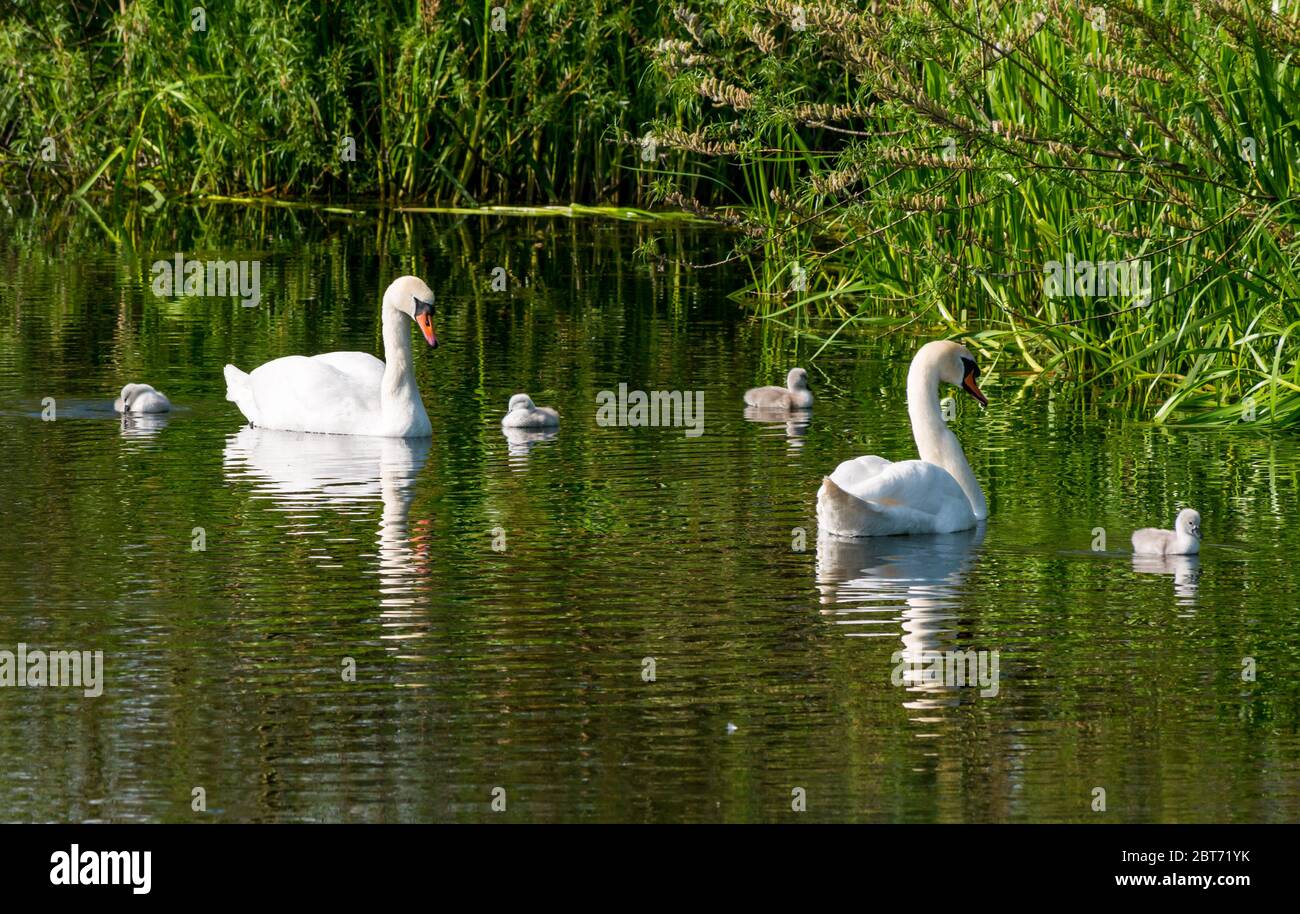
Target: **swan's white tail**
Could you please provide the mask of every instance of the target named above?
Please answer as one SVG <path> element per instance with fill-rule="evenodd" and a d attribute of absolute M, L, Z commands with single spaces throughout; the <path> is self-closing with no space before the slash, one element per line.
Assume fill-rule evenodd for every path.
<path fill-rule="evenodd" d="M 250 382 L 250 375 L 234 366 L 227 364 L 224 368 L 224 374 L 227 384 L 226 399 L 237 404 L 240 410 L 250 422 L 257 424 L 256 404 Z"/>
<path fill-rule="evenodd" d="M 875 535 L 883 520 L 881 514 L 872 503 L 852 496 L 827 476 L 817 494 L 817 516 L 820 529 L 839 536 L 860 536 Z"/>
<path fill-rule="evenodd" d="M 838 536 L 854 537 L 949 533 L 971 528 L 975 525 L 969 512 L 962 517 L 951 512 L 928 513 L 900 503 L 892 498 L 869 500 L 857 497 L 844 489 L 829 476 L 824 478 L 817 496 L 817 514 L 819 529 Z"/>

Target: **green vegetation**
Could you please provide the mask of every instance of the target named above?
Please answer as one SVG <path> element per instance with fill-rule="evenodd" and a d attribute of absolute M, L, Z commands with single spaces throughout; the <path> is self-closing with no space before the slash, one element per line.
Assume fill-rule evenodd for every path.
<path fill-rule="evenodd" d="M 6 188 L 85 190 L 95 185 L 150 201 L 155 187 L 166 196 L 206 194 L 309 195 L 448 201 L 467 206 L 485 202 L 635 202 L 638 149 L 624 139 L 656 113 L 656 92 L 639 90 L 649 62 L 635 42 L 669 20 L 654 4 L 595 0 L 549 0 L 543 3 L 453 3 L 446 0 L 209 0 L 80 0 L 58 4 L 21 0 L 11 13 L 0 13 L 0 175 Z M 54 160 L 41 156 L 50 138 Z"/>
<path fill-rule="evenodd" d="M 112 194 L 118 202 L 221 195 L 362 200 L 448 205 L 584 203 L 685 209 L 729 226 L 754 279 L 739 295 L 766 319 L 822 346 L 907 325 L 965 335 L 996 358 L 999 369 L 1082 387 L 1155 420 L 1290 428 L 1300 423 L 1300 285 L 1296 274 L 1297 89 L 1300 7 L 1227 0 L 1099 0 L 1095 3 L 902 0 L 850 3 L 773 0 L 685 0 L 678 6 L 593 0 L 511 3 L 492 3 L 229 0 L 205 7 L 206 29 L 194 30 L 188 1 L 81 2 L 65 5 L 26 3 L 0 21 L 0 186 L 12 191 Z M 1044 273 L 1050 262 L 1132 263 L 1151 272 L 1150 294 L 1048 296 Z"/>
<path fill-rule="evenodd" d="M 999 364 L 1090 386 L 1159 420 L 1300 423 L 1300 374 L 1295 337 L 1300 320 L 1295 201 L 1300 178 L 1296 52 L 1300 42 L 1296 5 L 1280 16 L 1236 0 L 1007 4 L 904 0 L 859 4 L 731 1 L 694 4 L 696 11 L 680 15 L 679 37 L 660 46 L 659 65 L 677 100 L 707 98 L 687 132 L 662 123 L 658 130 L 676 145 L 735 163 L 743 178 L 736 190 L 759 311 L 802 332 L 821 334 L 813 316 L 836 318 L 834 336 L 850 325 L 940 322 L 1004 356 Z M 1048 297 L 1044 274 L 1048 262 L 1136 260 L 1152 271 L 1152 296 Z"/>

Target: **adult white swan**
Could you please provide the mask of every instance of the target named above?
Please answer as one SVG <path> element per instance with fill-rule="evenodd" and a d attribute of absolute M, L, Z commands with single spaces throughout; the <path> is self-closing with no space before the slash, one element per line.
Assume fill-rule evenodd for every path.
<path fill-rule="evenodd" d="M 923 345 L 911 362 L 907 382 L 908 411 L 920 459 L 895 462 L 876 456 L 864 456 L 841 463 L 829 477 L 825 477 L 816 499 L 819 528 L 834 535 L 855 537 L 906 534 L 948 533 L 968 529 L 988 517 L 985 498 L 955 435 L 947 426 L 939 408 L 937 390 L 940 380 L 962 388 L 984 407 L 988 403 L 977 384 L 979 370 L 968 349 L 951 341 L 934 341 Z"/>
<path fill-rule="evenodd" d="M 305 432 L 409 438 L 429 437 L 432 429 L 412 371 L 410 330 L 407 321 L 414 320 L 431 348 L 439 344 L 432 324 L 433 294 L 424 281 L 412 275 L 395 279 L 382 296 L 382 326 L 385 362 L 363 352 L 332 352 L 311 357 L 288 356 L 270 361 L 248 373 L 226 364 L 227 399 L 236 403 L 249 422 L 258 427 Z"/>

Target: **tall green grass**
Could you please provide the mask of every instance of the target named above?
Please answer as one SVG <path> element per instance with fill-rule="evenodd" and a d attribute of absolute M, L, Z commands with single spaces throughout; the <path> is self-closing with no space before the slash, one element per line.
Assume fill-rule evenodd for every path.
<path fill-rule="evenodd" d="M 658 124 L 664 143 L 688 150 L 697 162 L 725 161 L 741 177 L 731 185 L 745 239 L 738 252 L 755 266 L 748 295 L 761 315 L 813 334 L 813 318 L 839 318 L 839 336 L 859 325 L 935 325 L 1009 356 L 998 363 L 1092 387 L 1160 422 L 1300 424 L 1300 300 L 1296 286 L 1299 80 L 1293 58 L 1300 45 L 1300 4 L 1263 5 L 1229 0 L 1146 0 L 1022 3 L 885 0 L 859 4 L 773 0 L 698 0 L 678 14 L 678 37 L 661 48 L 657 65 L 690 122 Z M 1067 257 L 1096 262 L 1138 258 L 1152 265 L 1154 289 L 1149 304 L 1139 296 L 1049 297 L 1044 266 Z M 680 199 L 680 189 L 660 183 L 662 197 Z M 798 263 L 807 287 L 791 282 Z"/>
<path fill-rule="evenodd" d="M 454 3 L 449 0 L 208 0 L 203 31 L 194 29 L 191 0 L 83 0 L 58 4 L 22 0 L 0 11 L 0 185 L 33 192 L 95 190 L 152 202 L 155 190 L 166 196 L 237 195 L 362 197 L 454 203 L 639 203 L 643 198 L 642 162 L 632 136 L 648 120 L 668 112 L 662 92 L 644 82 L 652 73 L 643 43 L 669 27 L 671 17 L 654 3 L 583 0 Z M 54 160 L 41 156 L 52 141 Z"/>

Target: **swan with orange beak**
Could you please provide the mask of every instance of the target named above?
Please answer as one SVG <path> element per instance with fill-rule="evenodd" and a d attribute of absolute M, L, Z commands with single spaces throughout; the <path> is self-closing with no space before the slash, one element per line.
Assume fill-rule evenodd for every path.
<path fill-rule="evenodd" d="M 873 454 L 842 462 L 831 475 L 824 478 L 816 499 L 819 528 L 835 536 L 858 537 L 904 534 L 950 533 L 974 527 L 989 515 L 985 498 L 959 442 L 945 420 L 938 401 L 938 387 L 941 382 L 959 387 L 985 408 L 988 402 L 978 385 L 979 368 L 969 350 L 954 341 L 933 341 L 922 346 L 911 362 L 907 378 L 907 407 L 920 459 L 893 462 Z"/>
<path fill-rule="evenodd" d="M 234 402 L 252 425 L 265 428 L 319 433 L 410 438 L 430 437 L 432 428 L 421 398 L 412 365 L 410 321 L 417 326 L 430 349 L 439 344 L 433 323 L 434 295 L 425 282 L 414 276 L 403 276 L 393 281 L 382 296 L 381 319 L 385 360 L 364 352 L 334 352 L 311 356 L 290 355 L 270 361 L 247 373 L 230 364 L 225 367 L 228 400 Z"/>

